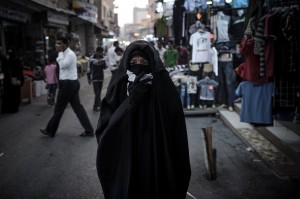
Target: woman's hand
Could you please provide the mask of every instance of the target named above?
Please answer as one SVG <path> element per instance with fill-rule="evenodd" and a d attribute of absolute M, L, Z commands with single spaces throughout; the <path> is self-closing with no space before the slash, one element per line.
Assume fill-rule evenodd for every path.
<path fill-rule="evenodd" d="M 146 74 L 143 72 L 140 74 L 136 77 L 134 82 L 130 84 L 128 88 L 129 96 L 129 108 L 133 110 L 137 110 L 136 109 L 151 86 L 152 85 L 146 84 L 152 80 L 148 78 L 141 81 L 140 82 L 141 78 Z"/>

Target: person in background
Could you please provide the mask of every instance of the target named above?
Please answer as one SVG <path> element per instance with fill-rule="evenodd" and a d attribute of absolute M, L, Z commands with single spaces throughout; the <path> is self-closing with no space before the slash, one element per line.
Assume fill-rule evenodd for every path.
<path fill-rule="evenodd" d="M 118 68 L 121 59 L 124 52 L 124 50 L 120 47 L 116 47 L 115 50 L 116 56 L 117 54 L 116 60 L 116 64 Z"/>
<path fill-rule="evenodd" d="M 117 56 L 115 52 L 115 48 L 119 47 L 119 43 L 118 41 L 114 41 L 112 46 L 108 49 L 107 54 L 107 63 L 108 67 L 110 70 L 112 74 L 113 77 L 115 73 L 117 68 Z"/>
<path fill-rule="evenodd" d="M 51 106 L 55 105 L 55 101 L 57 86 L 58 83 L 57 72 L 56 73 L 57 67 L 56 60 L 56 56 L 53 52 L 53 54 L 49 55 L 49 64 L 46 65 L 44 69 L 45 76 L 46 88 L 48 90 L 47 95 L 47 102 L 49 106 Z"/>
<path fill-rule="evenodd" d="M 191 172 L 189 157 L 189 151 L 185 119 L 178 91 L 175 86 L 161 60 L 155 48 L 148 42 L 141 39 L 130 44 L 125 51 L 114 79 L 109 86 L 106 95 L 102 101 L 99 121 L 97 126 L 96 135 L 98 144 L 97 157 L 97 170 L 105 198 L 114 199 L 120 198 L 125 199 L 140 198 L 147 199 L 170 198 L 182 199 L 186 198 Z"/>
<path fill-rule="evenodd" d="M 165 67 L 175 67 L 173 66 L 177 65 L 178 61 L 178 53 L 176 49 L 174 47 L 174 42 L 171 40 L 169 40 L 167 44 L 168 46 L 167 50 L 163 53 Z"/>
<path fill-rule="evenodd" d="M 188 49 L 183 45 L 179 45 L 177 48 L 178 53 L 178 57 L 177 64 L 180 65 L 187 65 L 189 62 L 190 57 Z"/>
<path fill-rule="evenodd" d="M 3 96 L 2 109 L 2 113 L 16 113 L 19 111 L 19 107 L 21 102 L 21 88 L 24 83 L 24 80 L 22 64 L 14 48 L 9 48 L 7 54 L 3 59 L 1 64 L 3 75 L 4 73 L 3 88 Z"/>
<path fill-rule="evenodd" d="M 159 53 L 159 56 L 163 63 L 164 63 L 164 52 L 167 50 L 163 47 L 162 42 L 163 41 L 158 40 L 157 43 L 156 48 Z"/>
<path fill-rule="evenodd" d="M 120 62 L 123 54 L 124 52 L 124 51 L 121 47 L 117 46 L 114 51 L 115 51 L 116 55 L 115 60 L 114 70 L 113 70 L 111 78 L 109 84 L 110 86 L 110 84 L 113 80 L 115 76 L 114 74 L 116 73 Z"/>
<path fill-rule="evenodd" d="M 90 57 L 88 62 L 87 73 L 88 83 L 90 84 L 92 83 L 95 96 L 95 98 L 93 108 L 94 111 L 98 112 L 100 111 L 101 97 L 102 85 L 103 87 L 104 74 L 103 70 L 107 68 L 105 56 L 104 58 L 104 50 L 102 47 L 98 47 L 97 46 L 95 54 Z"/>
<path fill-rule="evenodd" d="M 80 84 L 78 80 L 77 63 L 77 58 L 75 54 L 69 47 L 69 42 L 67 38 L 63 37 L 59 37 L 56 41 L 55 47 L 58 54 L 56 60 L 59 66 L 59 88 L 57 96 L 57 100 L 55 106 L 53 115 L 49 121 L 46 127 L 40 129 L 41 133 L 50 137 L 55 137 L 60 121 L 65 110 L 69 102 L 81 124 L 85 130 L 80 136 L 94 136 L 94 131 L 87 114 L 84 108 L 80 102 L 79 93 L 80 88 Z"/>

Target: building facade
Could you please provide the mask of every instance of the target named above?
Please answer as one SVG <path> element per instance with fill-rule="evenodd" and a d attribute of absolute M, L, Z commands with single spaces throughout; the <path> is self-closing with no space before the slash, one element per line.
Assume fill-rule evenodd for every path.
<path fill-rule="evenodd" d="M 46 0 L 25 0 L 21 1 L 17 0 L 5 1 L 0 0 L 0 52 L 3 57 L 6 53 L 8 48 L 15 48 L 20 56 L 24 58 L 24 67 L 32 69 L 38 65 L 43 66 L 47 63 L 49 55 L 55 51 L 54 45 L 57 37 L 62 36 L 69 36 L 71 47 L 78 56 L 87 56 L 94 52 L 96 47 L 103 44 L 103 39 L 112 36 L 108 33 L 115 31 L 116 20 L 113 11 L 114 6 L 113 1 L 97 0 L 54 0 L 50 1 Z"/>

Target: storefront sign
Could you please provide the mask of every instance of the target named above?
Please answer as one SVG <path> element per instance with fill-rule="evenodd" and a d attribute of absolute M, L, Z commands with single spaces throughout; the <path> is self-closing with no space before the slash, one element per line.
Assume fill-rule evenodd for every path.
<path fill-rule="evenodd" d="M 77 16 L 85 20 L 93 23 L 97 23 L 97 15 L 98 9 L 95 5 L 85 2 L 84 2 L 80 0 L 73 0 L 73 9 Z"/>
<path fill-rule="evenodd" d="M 26 22 L 28 17 L 27 16 L 25 13 L 21 13 L 21 12 L 8 9 L 0 7 L 0 17 L 1 17 L 17 21 L 22 22 Z"/>
<path fill-rule="evenodd" d="M 69 20 L 67 15 L 63 15 L 59 14 L 49 11 L 47 13 L 47 21 L 50 23 L 54 23 L 62 25 L 69 25 Z"/>

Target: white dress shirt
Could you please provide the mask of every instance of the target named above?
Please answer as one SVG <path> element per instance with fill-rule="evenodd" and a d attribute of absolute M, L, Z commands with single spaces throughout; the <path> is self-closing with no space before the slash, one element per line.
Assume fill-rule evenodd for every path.
<path fill-rule="evenodd" d="M 164 63 L 164 59 L 163 55 L 166 50 L 163 46 L 160 50 L 156 45 L 155 47 L 158 52 L 159 52 L 159 56 L 162 62 Z"/>
<path fill-rule="evenodd" d="M 74 52 L 69 48 L 68 48 L 63 52 L 59 52 L 58 56 L 56 60 L 58 62 L 59 66 L 59 80 L 76 80 L 78 79 L 77 66 L 77 58 Z"/>
<path fill-rule="evenodd" d="M 107 64 L 110 70 L 114 70 L 118 68 L 116 66 L 117 64 L 117 55 L 114 51 L 116 47 L 115 46 L 111 46 L 108 50 L 107 55 Z"/>

